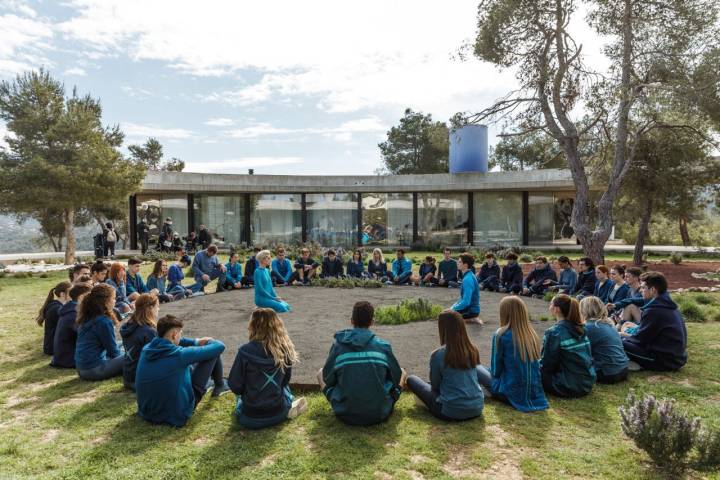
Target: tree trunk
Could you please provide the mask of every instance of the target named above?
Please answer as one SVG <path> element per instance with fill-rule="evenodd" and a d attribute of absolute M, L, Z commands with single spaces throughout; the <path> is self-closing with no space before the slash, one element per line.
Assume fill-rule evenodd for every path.
<path fill-rule="evenodd" d="M 646 201 L 641 216 L 640 223 L 636 240 L 633 258 L 633 263 L 636 265 L 641 265 L 643 261 L 644 244 L 649 232 L 649 226 L 652 215 L 653 205 L 651 196 L 645 196 Z"/>
<path fill-rule="evenodd" d="M 65 264 L 70 265 L 74 264 L 76 251 L 76 239 L 74 229 L 74 225 L 75 211 L 72 209 L 63 209 L 63 221 L 65 229 L 66 246 L 65 253 Z"/>
<path fill-rule="evenodd" d="M 688 231 L 687 218 L 683 217 L 680 217 L 679 222 L 679 228 L 683 246 L 690 246 L 692 242 Z"/>

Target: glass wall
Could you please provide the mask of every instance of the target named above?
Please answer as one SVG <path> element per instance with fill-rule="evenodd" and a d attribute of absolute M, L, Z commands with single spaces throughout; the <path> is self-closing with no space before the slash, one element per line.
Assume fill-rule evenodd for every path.
<path fill-rule="evenodd" d="M 468 211 L 467 203 L 468 193 L 418 193 L 418 238 L 424 242 L 438 242 L 444 245 L 467 245 Z"/>
<path fill-rule="evenodd" d="M 490 245 L 494 244 L 511 245 L 520 245 L 522 241 L 522 192 L 473 192 L 473 208 L 474 224 L 473 241 L 474 245 Z"/>
<path fill-rule="evenodd" d="M 411 193 L 371 193 L 362 195 L 362 245 L 408 245 L 412 244 L 413 224 L 413 206 Z"/>
<path fill-rule="evenodd" d="M 254 245 L 267 245 L 281 243 L 287 245 L 300 243 L 302 234 L 301 211 L 301 194 L 257 194 L 251 196 L 251 240 Z"/>
<path fill-rule="evenodd" d="M 187 195 L 169 195 L 157 194 L 155 195 L 138 195 L 136 199 L 137 203 L 137 220 L 138 224 L 144 217 L 149 227 L 150 231 L 150 244 L 156 244 L 163 222 L 169 216 L 173 222 L 173 230 L 182 237 L 186 236 L 188 232 Z"/>
<path fill-rule="evenodd" d="M 554 196 L 552 192 L 530 192 L 528 204 L 528 217 L 529 229 L 528 236 L 529 244 L 549 244 L 553 243 L 554 231 L 554 213 L 555 209 L 554 200 Z"/>
<path fill-rule="evenodd" d="M 571 244 L 576 244 L 576 237 L 573 229 L 570 224 L 575 195 L 574 192 L 556 192 L 554 195 L 554 243 Z"/>
<path fill-rule="evenodd" d="M 357 223 L 358 203 L 357 193 L 330 193 L 328 194 L 306 194 L 307 225 L 307 240 L 317 242 L 326 247 L 336 246 L 351 247 L 356 246 L 358 227 Z"/>
<path fill-rule="evenodd" d="M 231 244 L 238 244 L 242 242 L 245 203 L 243 195 L 194 195 L 194 219 L 196 231 L 199 230 L 200 225 L 205 225 L 213 236 L 214 242 L 219 246 L 227 246 Z"/>

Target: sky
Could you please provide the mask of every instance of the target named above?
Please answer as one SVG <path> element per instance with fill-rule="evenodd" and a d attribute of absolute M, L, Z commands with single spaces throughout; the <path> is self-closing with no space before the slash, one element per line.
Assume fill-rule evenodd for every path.
<path fill-rule="evenodd" d="M 428 1 L 367 0 L 357 3 L 318 0 L 306 1 L 242 2 L 236 1 L 88 0 L 42 1 L 0 0 L 0 79 L 8 80 L 25 71 L 44 67 L 67 86 L 101 99 L 106 124 L 119 124 L 126 135 L 125 147 L 155 137 L 163 144 L 166 158 L 177 157 L 186 162 L 186 171 L 221 173 L 245 173 L 251 167 L 259 174 L 371 174 L 383 164 L 377 144 L 385 139 L 387 130 L 398 122 L 406 108 L 431 114 L 435 120 L 447 121 L 456 111 L 481 111 L 517 85 L 512 71 L 501 71 L 476 59 L 458 60 L 457 53 L 463 44 L 474 40 L 478 0 Z M 578 32 L 597 50 L 599 41 L 581 27 Z M 496 144 L 500 126 L 490 124 L 490 144 Z M 8 130 L 0 121 L 0 139 Z"/>

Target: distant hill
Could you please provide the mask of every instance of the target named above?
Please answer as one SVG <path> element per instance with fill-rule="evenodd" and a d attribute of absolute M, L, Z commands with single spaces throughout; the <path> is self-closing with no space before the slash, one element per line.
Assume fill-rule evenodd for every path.
<path fill-rule="evenodd" d="M 30 220 L 19 225 L 12 216 L 6 215 L 0 215 L 0 253 L 23 253 L 46 252 L 52 251 L 52 247 L 43 239 L 43 235 L 40 233 L 38 221 Z M 93 250 L 93 242 L 92 237 L 100 230 L 95 224 L 90 226 L 77 228 L 75 229 L 77 240 L 77 250 Z"/>

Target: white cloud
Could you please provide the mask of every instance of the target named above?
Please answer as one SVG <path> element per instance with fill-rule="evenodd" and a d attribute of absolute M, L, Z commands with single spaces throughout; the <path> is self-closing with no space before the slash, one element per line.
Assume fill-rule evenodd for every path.
<path fill-rule="evenodd" d="M 121 125 L 121 130 L 130 138 L 139 138 L 154 137 L 164 139 L 187 139 L 193 137 L 194 132 L 185 129 L 177 128 L 164 128 L 148 125 L 142 125 L 129 122 L 123 122 Z"/>
<path fill-rule="evenodd" d="M 378 117 L 374 116 L 363 118 L 343 122 L 339 127 L 319 127 L 297 128 L 287 128 L 277 127 L 265 122 L 257 123 L 253 125 L 224 132 L 229 136 L 233 138 L 246 139 L 252 139 L 262 137 L 273 137 L 295 135 L 321 135 L 332 138 L 339 142 L 347 142 L 351 140 L 354 133 L 364 133 L 383 132 L 387 130 L 388 126 L 382 123 Z"/>
<path fill-rule="evenodd" d="M 87 72 L 82 68 L 78 67 L 73 67 L 65 70 L 64 75 L 67 76 L 86 76 Z"/>
<path fill-rule="evenodd" d="M 129 86 L 128 85 L 124 85 L 120 87 L 122 92 L 128 96 L 134 98 L 149 98 L 153 96 L 153 93 L 147 90 L 142 88 Z"/>
<path fill-rule="evenodd" d="M 9 131 L 4 123 L 0 122 L 0 148 L 5 147 L 7 147 L 7 142 L 5 141 L 5 137 L 9 135 Z"/>
<path fill-rule="evenodd" d="M 213 118 L 208 120 L 203 124 L 210 126 L 221 126 L 223 127 L 230 126 L 234 125 L 234 121 L 232 119 L 228 118 Z"/>
<path fill-rule="evenodd" d="M 51 48 L 47 42 L 53 35 L 52 26 L 44 20 L 38 20 L 20 17 L 14 14 L 0 15 L 0 76 L 11 76 L 42 65 L 49 66 L 53 64 L 44 54 Z"/>
<path fill-rule="evenodd" d="M 0 7 L 1 7 L 9 11 L 17 12 L 29 17 L 35 18 L 37 15 L 36 11 L 27 4 L 27 2 L 20 0 L 4 0 L 0 3 Z"/>
<path fill-rule="evenodd" d="M 303 163 L 303 157 L 289 156 L 286 157 L 244 157 L 233 159 L 214 161 L 187 161 L 185 171 L 190 172 L 213 173 L 246 173 L 246 169 L 250 168 L 259 169 L 276 166 Z M 260 170 L 256 173 L 262 173 Z"/>

